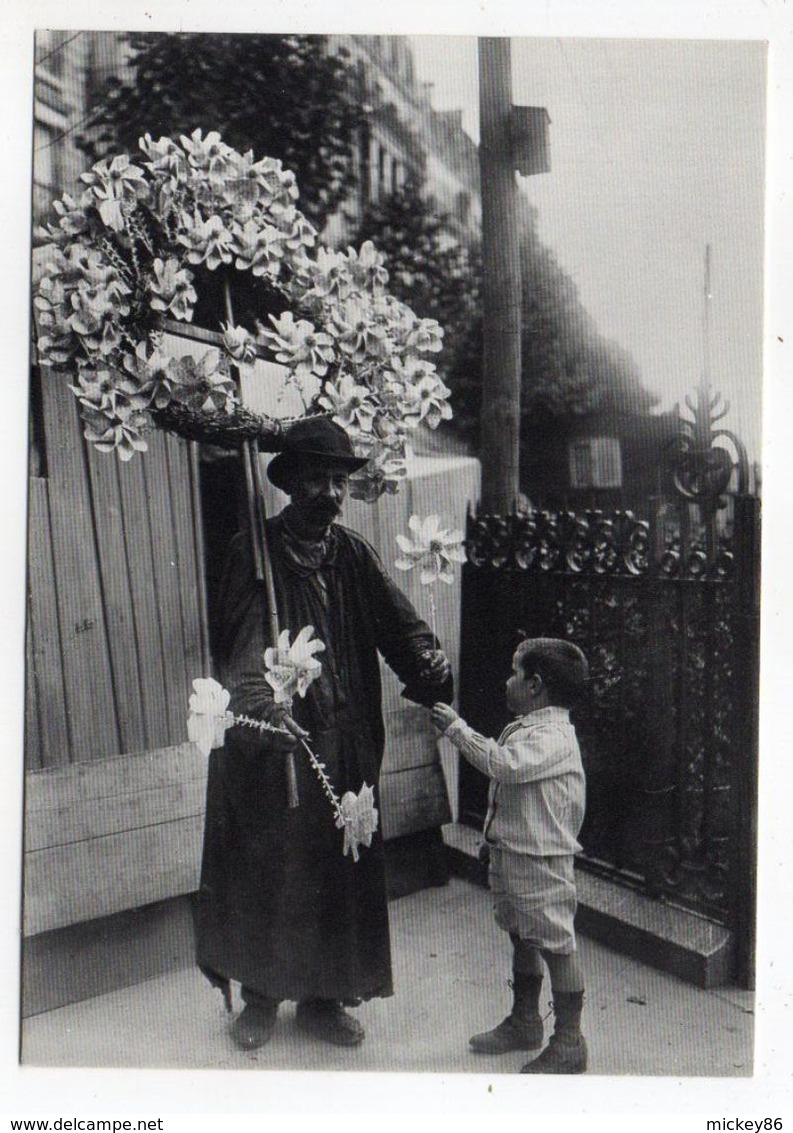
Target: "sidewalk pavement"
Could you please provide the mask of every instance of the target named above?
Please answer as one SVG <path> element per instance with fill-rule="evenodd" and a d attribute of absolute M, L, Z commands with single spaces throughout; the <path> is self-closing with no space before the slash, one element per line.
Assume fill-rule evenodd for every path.
<path fill-rule="evenodd" d="M 447 886 L 418 892 L 390 903 L 396 995 L 364 1004 L 355 1012 L 368 1032 L 365 1043 L 349 1051 L 304 1037 L 294 1026 L 294 1004 L 283 1004 L 274 1038 L 257 1052 L 240 1052 L 233 1046 L 220 996 L 194 968 L 179 970 L 143 983 L 23 1020 L 22 1065 L 44 1067 L 420 1072 L 496 1075 L 516 1073 L 529 1056 L 519 1052 L 499 1057 L 475 1055 L 468 1048 L 468 1036 L 496 1024 L 509 1011 L 509 939 L 493 924 L 488 891 L 456 877 Z M 703 991 L 582 937 L 580 946 L 587 983 L 584 1026 L 590 1049 L 590 1075 L 741 1077 L 752 1075 L 753 993 L 730 988 Z M 542 1003 L 547 1004 L 551 993 L 546 981 Z"/>

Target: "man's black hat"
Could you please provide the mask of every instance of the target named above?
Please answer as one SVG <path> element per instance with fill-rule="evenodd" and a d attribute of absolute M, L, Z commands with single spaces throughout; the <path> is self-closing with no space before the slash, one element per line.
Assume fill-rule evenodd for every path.
<path fill-rule="evenodd" d="M 356 457 L 349 436 L 343 428 L 327 417 L 318 415 L 299 419 L 285 432 L 282 450 L 271 461 L 267 470 L 269 480 L 277 487 L 286 491 L 291 473 L 300 467 L 303 458 L 323 459 L 351 473 L 367 465 L 367 458 Z"/>

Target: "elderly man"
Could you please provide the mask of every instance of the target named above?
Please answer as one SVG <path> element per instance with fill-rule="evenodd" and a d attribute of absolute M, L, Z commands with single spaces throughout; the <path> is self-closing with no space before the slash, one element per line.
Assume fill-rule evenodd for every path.
<path fill-rule="evenodd" d="M 298 742 L 291 737 L 236 727 L 227 731 L 225 747 L 211 754 L 202 871 L 196 918 L 198 964 L 230 1004 L 229 981 L 240 981 L 244 1008 L 233 1024 L 232 1035 L 242 1049 L 257 1049 L 271 1036 L 281 1000 L 297 1001 L 297 1026 L 314 1036 L 337 1045 L 354 1046 L 364 1039 L 363 1027 L 344 1007 L 393 994 L 383 844 L 379 832 L 357 862 L 342 853 L 343 839 L 328 801 L 304 753 L 294 751 L 300 805 L 288 808 L 285 752 Z M 290 504 L 266 525 L 281 627 L 295 634 L 309 624 L 325 645 L 321 674 L 293 706 L 294 719 L 285 719 L 264 676 L 263 654 L 269 643 L 264 585 L 256 580 L 248 536 L 232 541 L 222 591 L 224 647 L 219 672 L 235 712 L 306 731 L 338 794 L 377 785 L 384 745 L 378 652 L 404 683 L 403 695 L 425 705 L 452 699 L 451 667 L 430 630 L 385 572 L 375 552 L 364 539 L 336 523 L 347 492 L 349 475 L 366 462 L 354 456 L 347 433 L 325 417 L 308 417 L 294 424 L 268 470 L 270 481 L 290 495 Z"/>

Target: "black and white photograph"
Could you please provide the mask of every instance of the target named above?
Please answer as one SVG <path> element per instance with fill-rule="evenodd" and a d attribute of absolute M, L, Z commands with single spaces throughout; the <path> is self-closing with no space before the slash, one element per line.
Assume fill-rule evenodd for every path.
<path fill-rule="evenodd" d="M 146 1100 L 147 1074 L 166 1071 L 176 1092 L 218 1070 L 225 1086 L 203 1113 L 313 1112 L 365 1079 L 397 1094 L 442 1085 L 450 1109 L 501 1090 L 519 1112 L 613 1110 L 641 1080 L 648 1114 L 679 1106 L 723 1120 L 779 1065 L 781 1023 L 763 1024 L 790 986 L 763 959 L 769 911 L 778 916 L 782 845 L 763 850 L 764 767 L 782 756 L 762 720 L 761 616 L 778 597 L 766 572 L 764 493 L 781 454 L 767 440 L 769 350 L 788 330 L 769 323 L 769 145 L 780 83 L 768 37 L 706 25 L 645 35 L 607 21 L 554 35 L 530 19 L 369 29 L 330 10 L 317 26 L 247 12 L 240 25 L 158 18 L 32 19 L 25 76 L 30 118 L 24 327 L 22 486 L 18 742 L 9 746 L 17 905 L 6 909 L 17 943 L 6 977 L 16 1007 L 15 1116 L 62 1112 L 50 1094 L 40 1112 L 27 1080 L 120 1081 L 125 1099 L 69 1108 L 83 1115 L 188 1113 L 191 1103 Z M 775 1119 L 786 1113 L 744 1100 L 741 1115 Z"/>

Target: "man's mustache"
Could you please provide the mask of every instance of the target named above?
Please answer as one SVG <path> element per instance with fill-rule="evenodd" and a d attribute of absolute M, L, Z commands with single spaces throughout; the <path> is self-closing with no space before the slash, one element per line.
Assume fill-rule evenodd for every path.
<path fill-rule="evenodd" d="M 317 520 L 330 521 L 341 515 L 342 509 L 340 505 L 334 500 L 327 498 L 320 498 L 320 499 L 304 502 L 300 505 L 301 509 L 306 516 Z"/>

